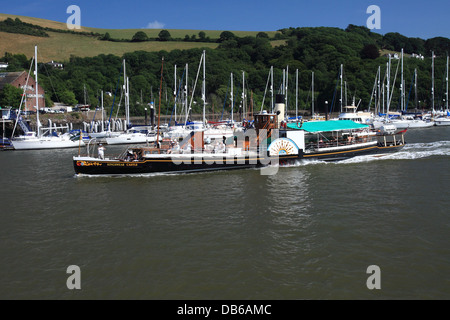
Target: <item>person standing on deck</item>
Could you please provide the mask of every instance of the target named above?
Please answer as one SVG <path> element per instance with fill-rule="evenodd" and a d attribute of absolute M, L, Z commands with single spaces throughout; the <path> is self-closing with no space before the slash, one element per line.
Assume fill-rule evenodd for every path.
<path fill-rule="evenodd" d="M 98 151 L 98 155 L 100 159 L 104 159 L 104 155 L 105 147 L 101 144 L 99 144 Z"/>

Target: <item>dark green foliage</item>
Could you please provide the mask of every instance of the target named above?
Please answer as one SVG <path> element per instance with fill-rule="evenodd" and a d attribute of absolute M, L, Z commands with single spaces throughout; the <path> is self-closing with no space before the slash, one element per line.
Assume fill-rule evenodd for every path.
<path fill-rule="evenodd" d="M 169 31 L 165 30 L 161 30 L 158 35 L 158 39 L 161 41 L 169 41 L 171 39 L 171 35 L 170 35 Z"/>
<path fill-rule="evenodd" d="M 428 39 L 425 43 L 425 49 L 427 53 L 427 54 L 431 54 L 432 51 L 434 51 L 435 55 L 440 56 L 448 55 L 450 52 L 450 39 L 441 37 L 435 37 L 437 38 Z"/>
<path fill-rule="evenodd" d="M 23 90 L 19 88 L 17 88 L 9 84 L 5 84 L 4 88 L 0 92 L 0 106 L 9 106 L 18 107 L 20 104 L 23 92 Z"/>
<path fill-rule="evenodd" d="M 369 44 L 365 46 L 364 47 L 361 52 L 361 58 L 364 59 L 375 59 L 379 57 L 380 55 L 379 50 L 377 46 L 373 44 Z"/>
<path fill-rule="evenodd" d="M 109 33 L 107 31 L 104 36 L 99 39 L 102 40 L 107 41 L 111 40 L 111 37 Z"/>
<path fill-rule="evenodd" d="M 132 42 L 140 42 L 147 41 L 148 39 L 148 37 L 146 33 L 142 31 L 137 31 L 132 38 Z"/>
<path fill-rule="evenodd" d="M 0 31 L 12 33 L 16 33 L 29 35 L 41 37 L 49 37 L 42 27 L 22 22 L 18 17 L 14 20 L 8 17 L 5 21 L 0 21 Z"/>
<path fill-rule="evenodd" d="M 73 30 L 65 29 L 56 29 L 47 27 L 43 27 L 36 25 L 28 23 L 23 22 L 18 18 L 14 19 L 8 18 L 6 20 L 0 21 L 0 31 L 12 33 L 16 33 L 29 35 L 43 37 L 49 37 L 49 35 L 44 31 L 48 31 L 62 33 L 71 33 L 79 35 L 90 36 L 94 36 L 98 37 L 102 35 L 101 34 L 90 32 L 82 32 Z"/>
<path fill-rule="evenodd" d="M 256 36 L 256 38 L 264 38 L 268 39 L 269 37 L 267 33 L 263 32 L 259 32 Z"/>
<path fill-rule="evenodd" d="M 2 60 L 3 62 L 7 62 L 8 63 L 8 67 L 7 71 L 14 71 L 19 70 L 28 69 L 30 65 L 30 60 L 23 54 L 13 54 L 6 52 Z"/>
<path fill-rule="evenodd" d="M 220 34 L 219 41 L 219 42 L 223 42 L 233 40 L 237 37 L 232 32 L 228 31 L 224 31 Z"/>

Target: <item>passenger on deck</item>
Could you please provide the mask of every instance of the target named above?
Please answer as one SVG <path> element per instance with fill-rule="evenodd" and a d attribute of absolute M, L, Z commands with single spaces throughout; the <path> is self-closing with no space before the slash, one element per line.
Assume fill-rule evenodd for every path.
<path fill-rule="evenodd" d="M 173 148 L 172 146 L 171 153 L 179 153 L 180 147 L 178 142 L 176 141 L 174 141 Z"/>
<path fill-rule="evenodd" d="M 98 156 L 100 159 L 104 159 L 104 155 L 105 147 L 101 144 L 99 144 L 98 151 Z"/>
<path fill-rule="evenodd" d="M 133 154 L 131 150 L 128 150 L 127 153 L 126 161 L 132 161 L 133 159 Z"/>
<path fill-rule="evenodd" d="M 352 144 L 354 139 L 353 136 L 348 136 L 348 140 L 349 144 Z"/>
<path fill-rule="evenodd" d="M 183 149 L 183 153 L 191 153 L 191 144 L 189 143 L 187 143 L 185 148 Z"/>

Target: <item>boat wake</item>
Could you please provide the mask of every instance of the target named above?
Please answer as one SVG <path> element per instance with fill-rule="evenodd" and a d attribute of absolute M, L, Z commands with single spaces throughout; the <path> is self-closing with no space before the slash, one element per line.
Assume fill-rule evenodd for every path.
<path fill-rule="evenodd" d="M 333 162 L 318 160 L 299 160 L 291 164 L 280 165 L 283 167 L 298 167 L 322 164 L 345 164 L 362 163 L 383 160 L 411 160 L 439 156 L 450 156 L 450 141 L 437 141 L 439 142 L 423 143 L 416 143 L 408 144 L 400 151 L 395 153 L 379 154 L 357 156 L 349 159 Z"/>
<path fill-rule="evenodd" d="M 370 155 L 360 156 L 342 161 L 341 163 L 357 163 L 374 161 L 381 160 L 411 160 L 420 159 L 439 156 L 450 156 L 450 141 L 436 141 L 438 142 L 422 143 L 417 143 L 407 144 L 401 151 L 394 153 L 384 154 Z"/>
<path fill-rule="evenodd" d="M 83 178 L 93 178 L 97 179 L 102 178 L 120 178 L 118 179 L 125 178 L 148 178 L 162 176 L 172 176 L 175 174 L 167 173 L 143 173 L 141 174 L 106 174 L 98 175 L 92 174 L 94 175 L 88 174 L 74 174 L 74 178 L 82 179 Z"/>

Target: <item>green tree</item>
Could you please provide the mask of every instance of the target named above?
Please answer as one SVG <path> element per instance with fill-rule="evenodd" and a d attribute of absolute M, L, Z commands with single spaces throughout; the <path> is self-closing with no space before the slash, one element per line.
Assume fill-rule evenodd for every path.
<path fill-rule="evenodd" d="M 376 45 L 372 44 L 365 45 L 361 52 L 361 58 L 364 59 L 375 59 L 379 57 L 380 56 L 378 47 Z"/>
<path fill-rule="evenodd" d="M 61 102 L 67 105 L 72 105 L 72 106 L 78 103 L 79 102 L 75 99 L 75 95 L 72 91 L 66 90 L 63 91 L 58 94 L 58 95 Z"/>
<path fill-rule="evenodd" d="M 201 31 L 197 34 L 199 35 L 199 39 L 201 42 L 205 42 L 206 40 L 206 36 L 205 32 Z"/>
<path fill-rule="evenodd" d="M 109 34 L 107 31 L 101 39 L 102 40 L 109 41 L 111 38 L 110 34 Z"/>
<path fill-rule="evenodd" d="M 235 40 L 236 36 L 232 32 L 228 31 L 224 31 L 220 34 L 219 38 L 219 42 L 223 42 L 231 40 Z"/>
<path fill-rule="evenodd" d="M 263 32 L 259 32 L 256 36 L 256 38 L 264 38 L 268 39 L 269 37 L 267 33 Z"/>
<path fill-rule="evenodd" d="M 23 92 L 23 90 L 19 88 L 13 86 L 9 84 L 5 84 L 5 85 L 2 91 L 0 91 L 0 105 L 3 106 L 11 106 L 17 109 L 20 105 L 21 100 Z"/>
<path fill-rule="evenodd" d="M 161 30 L 158 35 L 159 40 L 162 41 L 167 41 L 171 40 L 171 33 L 170 35 L 169 31 L 165 30 Z"/>
<path fill-rule="evenodd" d="M 146 33 L 142 31 L 139 31 L 135 33 L 135 34 L 132 38 L 132 42 L 143 42 L 148 40 L 148 37 Z"/>

